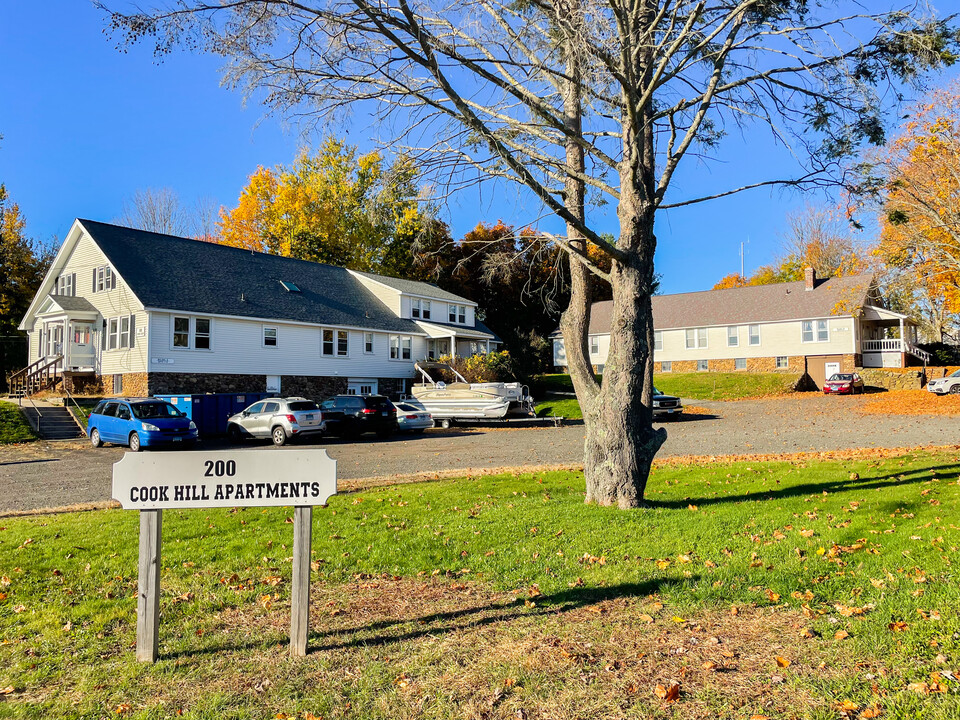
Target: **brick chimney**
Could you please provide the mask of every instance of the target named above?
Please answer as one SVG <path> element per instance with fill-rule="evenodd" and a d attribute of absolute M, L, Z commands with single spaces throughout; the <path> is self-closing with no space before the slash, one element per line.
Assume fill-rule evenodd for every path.
<path fill-rule="evenodd" d="M 806 267 L 805 270 L 805 291 L 812 291 L 814 288 L 816 279 L 816 275 L 815 271 L 813 267 Z"/>

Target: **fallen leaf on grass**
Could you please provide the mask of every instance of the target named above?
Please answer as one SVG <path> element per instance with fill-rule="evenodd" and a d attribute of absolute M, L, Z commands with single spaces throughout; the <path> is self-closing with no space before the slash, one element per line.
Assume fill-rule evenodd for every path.
<path fill-rule="evenodd" d="M 132 710 L 132 706 L 128 703 L 122 703 L 116 707 L 115 712 L 119 715 L 128 713 Z"/>
<path fill-rule="evenodd" d="M 879 717 L 882 713 L 882 709 L 879 705 L 874 705 L 864 709 L 860 714 L 859 718 L 866 720 L 868 720 Z"/>
<path fill-rule="evenodd" d="M 843 640 L 849 637 L 849 633 L 845 630 L 838 630 L 834 635 L 835 640 Z"/>
<path fill-rule="evenodd" d="M 642 614 L 638 616 L 638 620 L 649 624 L 654 622 L 653 617 L 647 614 Z"/>
<path fill-rule="evenodd" d="M 736 616 L 739 614 L 739 610 L 736 606 L 732 606 L 730 611 L 730 615 L 732 616 Z"/>
<path fill-rule="evenodd" d="M 702 664 L 702 669 L 710 671 L 715 670 L 718 666 L 718 664 L 711 661 L 707 661 Z"/>
<path fill-rule="evenodd" d="M 786 668 L 791 665 L 791 661 L 778 655 L 775 659 L 778 667 L 782 668 Z"/>
<path fill-rule="evenodd" d="M 668 686 L 666 686 L 659 684 L 655 687 L 654 694 L 659 698 L 669 703 L 677 701 L 680 693 L 680 685 L 677 683 L 673 683 Z"/>
<path fill-rule="evenodd" d="M 267 594 L 262 596 L 258 599 L 258 603 L 266 610 L 269 610 L 272 605 L 272 600 L 271 595 Z"/>
<path fill-rule="evenodd" d="M 895 621 L 888 624 L 888 629 L 894 632 L 903 632 L 908 629 L 908 625 L 903 621 Z"/>
<path fill-rule="evenodd" d="M 13 694 L 15 690 L 14 686 L 11 685 L 6 687 L 0 688 L 0 696 L 8 695 Z"/>
<path fill-rule="evenodd" d="M 780 595 L 776 593 L 769 589 L 766 589 L 766 595 L 770 601 L 775 603 L 779 601 Z"/>

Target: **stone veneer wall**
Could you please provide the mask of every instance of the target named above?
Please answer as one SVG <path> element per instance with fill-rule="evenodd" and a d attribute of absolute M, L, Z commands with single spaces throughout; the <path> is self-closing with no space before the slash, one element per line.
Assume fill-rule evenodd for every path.
<path fill-rule="evenodd" d="M 921 389 L 924 383 L 922 370 L 888 370 L 877 368 L 865 368 L 857 370 L 866 386 L 880 387 L 890 390 Z"/>
<path fill-rule="evenodd" d="M 746 370 L 735 370 L 735 359 L 714 359 L 708 360 L 708 372 L 776 372 L 788 374 L 801 374 L 805 372 L 805 360 L 803 356 L 788 356 L 788 368 L 776 368 L 776 357 L 746 358 Z M 685 360 L 683 361 L 671 361 L 671 373 L 690 373 L 697 372 L 697 361 Z M 654 368 L 656 372 L 662 372 L 662 363 L 656 362 Z"/>
<path fill-rule="evenodd" d="M 347 387 L 347 379 L 343 377 L 311 376 L 281 376 L 281 394 L 285 396 L 299 396 L 318 401 L 334 395 L 346 393 Z"/>
<path fill-rule="evenodd" d="M 161 372 L 149 372 L 148 377 L 148 389 L 150 395 L 165 394 L 245 393 L 266 393 L 266 375 L 187 373 Z"/>
<path fill-rule="evenodd" d="M 382 379 L 378 379 L 378 391 L 380 395 L 384 395 L 394 400 L 398 400 L 401 394 L 408 394 L 410 385 L 412 382 L 412 378 L 402 379 L 404 378 L 386 378 Z"/>

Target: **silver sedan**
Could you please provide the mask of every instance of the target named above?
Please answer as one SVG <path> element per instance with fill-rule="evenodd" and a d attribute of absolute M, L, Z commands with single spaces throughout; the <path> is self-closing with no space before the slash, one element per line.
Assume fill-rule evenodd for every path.
<path fill-rule="evenodd" d="M 401 402 L 396 404 L 397 411 L 398 429 L 401 432 L 410 431 L 418 433 L 422 433 L 425 429 L 433 427 L 434 423 L 432 415 L 423 408 L 419 408 L 410 404 Z"/>

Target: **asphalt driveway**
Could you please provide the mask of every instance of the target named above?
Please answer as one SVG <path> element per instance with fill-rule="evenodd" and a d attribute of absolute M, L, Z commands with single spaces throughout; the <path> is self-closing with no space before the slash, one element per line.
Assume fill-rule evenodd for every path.
<path fill-rule="evenodd" d="M 825 397 L 813 394 L 774 399 L 731 402 L 694 402 L 708 413 L 663 422 L 669 437 L 659 456 L 754 454 L 951 444 L 960 442 L 960 417 L 861 415 L 855 410 L 865 397 Z M 401 435 L 381 442 L 373 436 L 353 442 L 335 440 L 316 442 L 306 447 L 325 448 L 338 462 L 338 477 L 346 480 L 505 467 L 577 464 L 582 458 L 583 426 L 576 423 L 564 427 L 470 428 L 429 431 L 422 435 Z M 39 442 L 17 447 L 0 447 L 0 511 L 23 510 L 109 501 L 113 463 L 119 460 L 125 448 L 106 447 L 95 450 L 83 442 L 57 443 Z M 263 449 L 278 452 L 286 451 L 265 443 L 244 445 L 240 450 Z M 224 444 L 210 443 L 211 449 L 224 449 Z"/>

